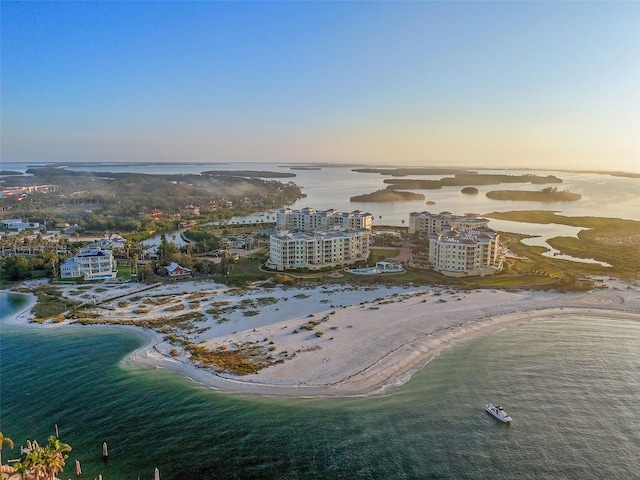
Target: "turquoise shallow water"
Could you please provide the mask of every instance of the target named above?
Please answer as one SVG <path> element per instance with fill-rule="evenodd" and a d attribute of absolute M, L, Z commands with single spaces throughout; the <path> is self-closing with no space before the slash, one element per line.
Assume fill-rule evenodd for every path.
<path fill-rule="evenodd" d="M 398 390 L 387 395 L 364 398 L 307 400 L 240 397 L 217 393 L 171 373 L 122 365 L 121 358 L 144 342 L 140 335 L 119 329 L 87 327 L 26 329 L 0 325 L 0 429 L 20 446 L 27 438 L 44 440 L 58 423 L 62 439 L 73 446 L 63 478 L 72 477 L 74 459 L 81 459 L 85 478 L 124 479 L 151 479 L 157 466 L 163 479 L 309 479 L 410 479 L 446 478 L 493 479 L 637 479 L 640 466 L 640 322 L 573 316 L 562 320 L 541 318 L 447 350 Z M 500 424 L 482 410 L 486 401 L 503 404 L 515 419 L 511 427 Z M 101 461 L 101 445 L 107 440 L 111 456 L 107 464 Z M 3 313 L 14 307 L 3 293 L 0 298 Z M 3 459 L 17 457 L 17 451 L 3 450 Z"/>

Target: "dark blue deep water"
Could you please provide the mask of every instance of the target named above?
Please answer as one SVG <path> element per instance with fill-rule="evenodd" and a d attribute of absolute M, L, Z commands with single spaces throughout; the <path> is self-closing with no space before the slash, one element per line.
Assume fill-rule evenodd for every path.
<path fill-rule="evenodd" d="M 568 317 L 562 320 L 541 318 L 458 346 L 443 353 L 393 394 L 363 398 L 305 400 L 243 397 L 220 394 L 167 371 L 126 366 L 120 360 L 144 342 L 142 337 L 129 331 L 102 327 L 28 328 L 0 325 L 0 430 L 19 445 L 33 438 L 43 443 L 58 424 L 61 439 L 73 447 L 61 478 L 74 478 L 74 459 L 82 461 L 83 478 L 126 479 L 151 479 L 157 466 L 163 479 L 613 479 L 637 478 L 640 471 L 640 322 L 613 320 L 602 317 Z M 500 424 L 482 410 L 487 400 L 503 404 L 515 419 L 511 427 Z M 20 297 L 0 294 L 3 316 L 16 307 Z M 105 440 L 109 446 L 109 461 L 103 463 L 100 450 Z M 3 460 L 18 457 L 18 451 L 4 448 Z"/>

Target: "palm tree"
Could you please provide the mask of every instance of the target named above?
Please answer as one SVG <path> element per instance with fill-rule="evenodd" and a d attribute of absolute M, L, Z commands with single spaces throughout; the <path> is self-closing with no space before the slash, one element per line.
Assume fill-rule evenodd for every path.
<path fill-rule="evenodd" d="M 8 236 L 4 235 L 0 237 L 0 256 L 4 257 L 5 253 L 5 249 L 10 246 L 11 242 L 11 241 Z"/>
<path fill-rule="evenodd" d="M 28 442 L 28 448 L 23 452 L 26 454 L 15 466 L 16 470 L 23 474 L 28 472 L 31 478 L 38 480 L 54 480 L 56 474 L 62 471 L 68 456 L 64 454 L 72 449 L 69 445 L 61 442 L 54 436 L 48 437 L 48 444 L 44 447 L 39 446 L 35 440 L 32 444 Z"/>
<path fill-rule="evenodd" d="M 46 470 L 45 461 L 42 448 L 38 447 L 31 450 L 26 456 L 24 460 L 26 469 L 28 474 L 32 474 L 32 478 L 36 480 L 46 479 Z"/>
<path fill-rule="evenodd" d="M 12 465 L 16 472 L 20 474 L 20 478 L 24 480 L 25 476 L 25 475 L 29 470 L 27 463 L 23 461 L 18 461 L 20 462 L 16 462 Z"/>
<path fill-rule="evenodd" d="M 2 465 L 1 452 L 2 448 L 5 444 L 11 449 L 15 448 L 14 447 L 14 443 L 12 439 L 8 437 L 4 437 L 3 433 L 1 431 L 0 433 L 0 466 Z"/>
<path fill-rule="evenodd" d="M 47 446 L 43 449 L 44 453 L 44 461 L 46 469 L 46 473 L 51 480 L 54 480 L 57 473 L 63 470 L 65 464 L 65 460 L 69 457 L 64 453 L 71 451 L 71 446 L 62 442 L 54 436 L 49 436 Z"/>

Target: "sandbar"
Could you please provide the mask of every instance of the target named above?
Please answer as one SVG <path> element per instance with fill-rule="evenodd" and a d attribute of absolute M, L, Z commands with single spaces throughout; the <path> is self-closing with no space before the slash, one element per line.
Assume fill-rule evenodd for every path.
<path fill-rule="evenodd" d="M 184 351 L 176 352 L 176 345 L 169 342 L 163 334 L 144 328 L 148 342 L 122 361 L 129 366 L 169 369 L 213 389 L 236 394 L 282 397 L 342 397 L 375 395 L 399 388 L 443 350 L 482 335 L 492 335 L 506 327 L 530 321 L 572 315 L 640 321 L 640 288 L 610 279 L 602 279 L 598 288 L 582 293 L 488 290 L 462 290 L 445 287 L 372 287 L 360 288 L 338 285 L 292 288 L 255 286 L 239 290 L 211 282 L 187 281 L 141 288 L 140 284 L 128 284 L 108 289 L 92 286 L 90 290 L 69 286 L 59 287 L 61 294 L 77 300 L 89 298 L 100 306 L 99 311 L 112 318 L 144 319 L 195 311 L 201 313 L 203 318 L 194 329 L 184 333 L 191 341 L 213 349 L 223 346 L 230 348 L 239 344 L 268 343 L 275 353 L 284 354 L 284 360 L 247 375 L 214 372 L 194 365 Z M 32 303 L 10 321 L 14 323 L 26 323 Z M 225 308 L 223 317 L 215 314 L 216 308 Z"/>

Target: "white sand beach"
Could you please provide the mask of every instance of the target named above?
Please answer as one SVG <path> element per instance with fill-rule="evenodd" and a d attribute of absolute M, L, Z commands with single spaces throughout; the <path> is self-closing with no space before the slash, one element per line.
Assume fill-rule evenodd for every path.
<path fill-rule="evenodd" d="M 200 319 L 180 334 L 191 342 L 211 350 L 224 346 L 230 350 L 250 346 L 270 352 L 278 362 L 251 374 L 241 375 L 214 372 L 194 365 L 184 350 L 166 340 L 166 335 L 147 328 L 149 343 L 124 359 L 130 365 L 170 369 L 209 387 L 227 392 L 273 396 L 304 397 L 355 396 L 376 394 L 401 385 L 444 349 L 480 335 L 489 335 L 507 326 L 537 319 L 573 314 L 640 320 L 640 288 L 606 278 L 599 288 L 583 293 L 565 293 L 528 291 L 476 290 L 471 291 L 432 287 L 358 288 L 334 285 L 320 285 L 313 288 L 269 288 L 260 285 L 236 290 L 213 282 L 187 281 L 160 285 L 150 288 L 134 283 L 84 287 L 58 286 L 62 295 L 87 303 L 84 308 L 106 319 L 130 320 L 132 324 L 155 318 L 170 318 L 197 312 Z M 13 317 L 12 322 L 27 323 L 28 317 L 24 311 Z"/>

